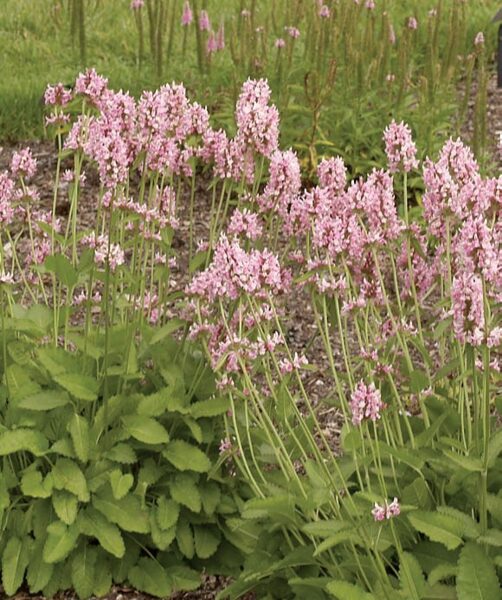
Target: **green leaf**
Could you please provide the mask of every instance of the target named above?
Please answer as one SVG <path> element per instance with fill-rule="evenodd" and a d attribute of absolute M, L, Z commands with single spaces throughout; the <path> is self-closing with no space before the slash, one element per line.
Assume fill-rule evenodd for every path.
<path fill-rule="evenodd" d="M 173 585 L 173 591 L 193 591 L 200 587 L 201 583 L 201 577 L 198 572 L 183 565 L 179 565 L 166 568 L 166 573 Z"/>
<path fill-rule="evenodd" d="M 27 572 L 27 582 L 32 594 L 42 591 L 48 584 L 52 576 L 54 569 L 54 565 L 46 563 L 43 559 L 43 552 L 44 540 L 41 539 L 36 542 L 31 551 Z"/>
<path fill-rule="evenodd" d="M 150 513 L 150 524 L 152 541 L 159 550 L 163 551 L 167 550 L 175 538 L 176 534 L 176 527 L 174 526 L 168 530 L 164 530 L 159 527 L 156 519 L 153 513 Z"/>
<path fill-rule="evenodd" d="M 73 373 L 62 373 L 57 375 L 53 376 L 54 381 L 57 383 L 77 399 L 85 401 L 92 402 L 96 400 L 98 396 L 99 385 L 95 378 L 88 375 Z"/>
<path fill-rule="evenodd" d="M 485 534 L 477 538 L 477 544 L 485 544 L 496 547 L 502 547 L 502 532 L 498 529 L 488 529 Z"/>
<path fill-rule="evenodd" d="M 470 472 L 482 472 L 484 467 L 481 459 L 473 457 L 462 455 L 450 450 L 443 450 L 443 453 L 453 462 L 459 467 L 466 470 Z"/>
<path fill-rule="evenodd" d="M 90 444 L 89 439 L 89 426 L 87 420 L 83 417 L 75 413 L 70 420 L 68 426 L 68 431 L 72 439 L 74 449 L 77 457 L 81 462 L 86 463 L 89 459 L 89 448 Z"/>
<path fill-rule="evenodd" d="M 126 429 L 131 436 L 140 441 L 147 444 L 166 444 L 169 440 L 169 436 L 165 428 L 153 418 L 141 415 L 130 415 L 122 417 L 122 421 Z"/>
<path fill-rule="evenodd" d="M 326 585 L 327 591 L 333 596 L 339 600 L 374 600 L 374 596 L 366 592 L 360 587 L 351 583 L 343 581 L 332 581 Z"/>
<path fill-rule="evenodd" d="M 455 518 L 451 516 L 434 512 L 416 511 L 407 515 L 408 519 L 412 526 L 418 531 L 428 536 L 430 540 L 443 544 L 450 550 L 457 548 L 462 542 L 462 524 Z"/>
<path fill-rule="evenodd" d="M 43 560 L 47 563 L 56 563 L 61 561 L 67 557 L 70 552 L 74 549 L 79 535 L 79 530 L 75 524 L 68 527 L 61 521 L 57 521 L 50 524 L 47 529 L 48 535 L 43 550 Z"/>
<path fill-rule="evenodd" d="M 226 413 L 230 407 L 229 399 L 225 397 L 215 397 L 205 400 L 196 402 L 191 405 L 190 413 L 195 419 L 219 416 L 220 415 Z"/>
<path fill-rule="evenodd" d="M 202 559 L 207 559 L 215 553 L 220 543 L 220 536 L 216 534 L 218 533 L 217 530 L 214 530 L 207 526 L 195 526 L 194 527 L 194 532 L 195 550 L 198 557 Z"/>
<path fill-rule="evenodd" d="M 166 337 L 172 333 L 185 325 L 185 321 L 177 318 L 172 318 L 167 324 L 156 330 L 156 331 L 150 340 L 150 345 L 153 345 L 161 341 Z"/>
<path fill-rule="evenodd" d="M 20 428 L 13 430 L 6 430 L 0 434 L 0 457 L 22 451 L 26 451 L 30 452 L 36 456 L 43 456 L 46 452 L 48 448 L 48 443 L 46 438 L 41 432 L 26 428 Z"/>
<path fill-rule="evenodd" d="M 457 565 L 449 563 L 441 563 L 433 568 L 429 574 L 428 579 L 429 585 L 433 586 L 443 580 L 451 578 L 456 577 L 458 570 Z"/>
<path fill-rule="evenodd" d="M 45 390 L 31 395 L 21 399 L 18 404 L 19 408 L 36 411 L 48 411 L 65 405 L 70 402 L 70 398 L 67 393 L 60 390 L 52 389 L 54 390 Z"/>
<path fill-rule="evenodd" d="M 52 496 L 52 503 L 56 514 L 65 524 L 70 525 L 75 521 L 78 509 L 78 499 L 72 494 L 65 491 L 55 491 Z"/>
<path fill-rule="evenodd" d="M 181 474 L 176 476 L 174 480 L 170 484 L 170 490 L 173 499 L 179 503 L 187 507 L 194 512 L 199 513 L 201 509 L 202 505 L 200 493 L 192 478 L 190 476 Z"/>
<path fill-rule="evenodd" d="M 140 499 L 136 496 L 130 494 L 117 501 L 113 496 L 111 489 L 106 488 L 100 490 L 97 494 L 93 496 L 92 502 L 95 508 L 101 512 L 111 522 L 116 524 L 125 531 L 141 533 L 148 533 L 150 528 L 148 514 L 141 506 Z"/>
<path fill-rule="evenodd" d="M 412 600 L 420 600 L 425 592 L 426 584 L 422 570 L 416 558 L 408 552 L 403 552 L 400 556 L 400 565 L 399 576 L 401 587 L 406 598 L 410 598 Z"/>
<path fill-rule="evenodd" d="M 67 257 L 62 254 L 53 255 L 47 256 L 44 262 L 44 265 L 48 272 L 54 273 L 59 281 L 68 288 L 72 288 L 78 283 L 78 275 L 76 270 Z"/>
<path fill-rule="evenodd" d="M 345 529 L 337 533 L 328 537 L 322 542 L 319 544 L 314 552 L 314 556 L 318 556 L 324 552 L 340 544 L 348 542 L 355 543 L 360 543 L 361 539 L 360 535 L 353 529 Z"/>
<path fill-rule="evenodd" d="M 125 443 L 119 443 L 112 448 L 105 455 L 108 459 L 122 464 L 132 464 L 137 461 L 137 457 L 135 452 L 130 446 Z"/>
<path fill-rule="evenodd" d="M 211 463 L 207 455 L 198 448 L 182 440 L 171 440 L 167 447 L 161 454 L 180 471 L 191 470 L 201 473 L 209 471 Z"/>
<path fill-rule="evenodd" d="M 42 475 L 39 471 L 31 470 L 24 473 L 21 480 L 21 491 L 27 496 L 39 498 L 46 498 L 50 497 L 52 490 L 52 477 L 46 477 L 44 481 Z"/>
<path fill-rule="evenodd" d="M 461 551 L 458 566 L 458 571 L 456 589 L 459 600 L 496 600 L 502 598 L 502 594 L 500 584 L 493 563 L 480 546 L 473 542 L 468 542 Z"/>
<path fill-rule="evenodd" d="M 11 537 L 6 545 L 2 555 L 2 581 L 5 593 L 9 596 L 13 596 L 17 592 L 23 581 L 25 571 L 29 561 L 26 542 L 16 537 Z"/>
<path fill-rule="evenodd" d="M 53 483 L 55 488 L 61 490 L 67 490 L 76 496 L 81 502 L 88 502 L 90 497 L 85 477 L 77 464 L 70 459 L 64 458 L 59 458 L 52 470 Z"/>
<path fill-rule="evenodd" d="M 195 550 L 192 529 L 189 522 L 185 519 L 179 519 L 176 530 L 176 538 L 179 548 L 181 552 L 186 558 L 191 559 L 193 558 Z"/>
<path fill-rule="evenodd" d="M 491 437 L 488 444 L 488 467 L 490 468 L 494 466 L 497 458 L 502 451 L 502 429 L 498 429 Z"/>
<path fill-rule="evenodd" d="M 168 499 L 164 496 L 160 496 L 157 500 L 157 505 L 155 513 L 157 523 L 160 529 L 165 530 L 171 529 L 177 522 L 180 511 L 180 507 L 178 503 L 171 499 Z"/>
<path fill-rule="evenodd" d="M 143 396 L 138 404 L 137 409 L 138 414 L 150 417 L 158 417 L 164 414 L 169 408 L 169 402 L 174 392 L 170 387 L 165 387 L 151 395 Z"/>
<path fill-rule="evenodd" d="M 202 505 L 205 513 L 209 515 L 213 514 L 220 503 L 221 497 L 221 490 L 219 486 L 214 482 L 209 482 L 199 486 L 202 501 Z"/>
<path fill-rule="evenodd" d="M 95 569 L 97 554 L 94 548 L 84 545 L 81 551 L 74 554 L 71 565 L 71 570 L 72 584 L 79 597 L 83 599 L 89 598 L 93 593 L 95 576 Z"/>
<path fill-rule="evenodd" d="M 114 498 L 119 500 L 125 496 L 129 491 L 134 483 L 134 479 L 133 475 L 129 473 L 125 474 L 124 475 L 120 469 L 114 469 L 110 474 L 110 481 Z"/>
<path fill-rule="evenodd" d="M 123 558 L 125 551 L 125 545 L 120 531 L 116 525 L 112 523 L 100 512 L 91 506 L 89 506 L 83 511 L 81 511 L 78 517 L 78 523 L 81 533 L 88 536 L 95 537 L 99 542 L 104 550 L 119 558 Z"/>
<path fill-rule="evenodd" d="M 98 549 L 97 554 L 98 554 L 95 569 L 95 577 L 93 585 L 93 595 L 99 598 L 106 597 L 112 585 L 112 577 L 111 568 L 107 556 Z"/>
<path fill-rule="evenodd" d="M 172 592 L 172 587 L 169 579 L 163 567 L 155 560 L 148 558 L 141 558 L 136 566 L 131 569 L 128 579 L 135 588 L 143 592 L 162 598 L 166 598 L 170 596 Z"/>
<path fill-rule="evenodd" d="M 12 364 L 7 367 L 5 375 L 8 388 L 10 401 L 14 403 L 19 401 L 26 397 L 39 393 L 41 389 L 39 385 L 33 381 L 27 376 L 26 369 L 17 364 Z"/>
<path fill-rule="evenodd" d="M 410 374 L 410 391 L 416 394 L 429 387 L 431 383 L 427 374 L 423 370 L 415 369 Z"/>

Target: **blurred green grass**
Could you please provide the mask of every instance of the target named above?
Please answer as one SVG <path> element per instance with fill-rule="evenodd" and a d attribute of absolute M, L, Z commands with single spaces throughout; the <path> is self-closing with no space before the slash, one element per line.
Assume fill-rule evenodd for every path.
<path fill-rule="evenodd" d="M 5 141 L 43 136 L 43 112 L 42 95 L 47 84 L 56 82 L 71 83 L 84 66 L 79 64 L 79 51 L 76 41 L 71 39 L 68 12 L 69 0 L 0 0 L 0 140 Z M 111 88 L 127 90 L 137 97 L 143 89 L 153 89 L 163 82 L 183 81 L 193 98 L 222 111 L 222 118 L 228 120 L 240 81 L 236 81 L 229 52 L 219 54 L 210 74 L 202 76 L 198 73 L 193 35 L 185 59 L 181 55 L 181 35 L 177 36 L 172 55 L 165 66 L 162 82 L 155 74 L 148 55 L 140 72 L 137 63 L 138 35 L 129 0 L 87 0 L 86 28 L 87 36 L 87 66 L 91 66 L 109 78 Z M 496 26 L 490 25 L 490 19 L 500 4 L 499 0 L 467 0 L 469 15 L 467 40 L 461 40 L 461 48 L 469 48 L 477 31 L 484 29 L 489 47 L 494 47 Z M 385 4 L 395 23 L 402 23 L 407 16 L 416 15 L 420 24 L 425 23 L 427 11 L 437 4 L 437 0 L 388 0 Z M 237 14 L 243 4 L 240 0 L 208 0 L 207 6 L 216 26 L 221 18 L 228 18 Z M 425 54 L 425 37 L 419 27 L 418 35 L 423 37 L 423 42 L 413 59 L 417 64 L 423 62 Z M 267 0 L 258 0 L 257 6 L 262 19 L 266 19 L 270 4 Z M 343 86 L 332 102 L 354 109 L 344 96 Z M 445 103 L 455 103 L 454 97 L 446 97 Z M 302 74 L 299 68 L 297 82 L 301 85 Z M 179 3 L 180 12 L 184 0 L 173 0 Z M 444 0 L 445 6 L 456 0 Z M 301 56 L 301 38 L 297 54 Z M 452 107 L 448 105 L 446 113 L 450 114 Z M 359 133 L 365 135 L 365 126 Z M 368 99 L 373 91 L 368 90 Z"/>

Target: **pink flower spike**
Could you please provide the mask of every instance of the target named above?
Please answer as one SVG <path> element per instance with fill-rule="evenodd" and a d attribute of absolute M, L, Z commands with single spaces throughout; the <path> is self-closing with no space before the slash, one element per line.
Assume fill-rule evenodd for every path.
<path fill-rule="evenodd" d="M 184 5 L 181 22 L 182 26 L 186 26 L 190 25 L 193 21 L 193 14 L 188 0 L 186 0 L 184 4 Z"/>
<path fill-rule="evenodd" d="M 11 172 L 13 177 L 23 177 L 26 179 L 30 179 L 36 172 L 37 166 L 37 162 L 35 158 L 34 159 L 30 148 L 25 148 L 22 150 L 14 153 L 11 160 Z"/>
<path fill-rule="evenodd" d="M 216 52 L 218 49 L 218 45 L 217 40 L 215 34 L 211 31 L 208 38 L 206 49 L 206 53 L 209 55 Z"/>
<path fill-rule="evenodd" d="M 225 49 L 225 35 L 224 24 L 222 20 L 219 27 L 217 32 L 216 39 L 217 50 L 221 51 Z"/>
<path fill-rule="evenodd" d="M 200 31 L 209 31 L 211 30 L 211 26 L 208 14 L 206 10 L 201 10 L 201 12 L 199 18 L 199 27 Z"/>
<path fill-rule="evenodd" d="M 131 10 L 138 10 L 144 7 L 144 0 L 132 0 L 130 6 Z"/>
<path fill-rule="evenodd" d="M 329 18 L 330 16 L 330 10 L 328 6 L 326 5 L 322 5 L 319 10 L 319 16 L 322 18 Z"/>
<path fill-rule="evenodd" d="M 387 155 L 390 173 L 397 172 L 401 167 L 406 173 L 417 168 L 419 163 L 416 158 L 417 149 L 415 144 L 412 139 L 411 130 L 404 122 L 398 124 L 393 120 L 389 126 L 385 129 L 383 138 L 385 142 L 385 151 Z"/>
<path fill-rule="evenodd" d="M 418 27 L 418 23 L 416 18 L 414 17 L 409 17 L 407 21 L 407 25 L 408 29 L 412 30 L 416 30 Z"/>
<path fill-rule="evenodd" d="M 275 45 L 276 48 L 280 49 L 285 47 L 286 43 L 284 39 L 282 38 L 277 38 L 274 45 Z"/>
<path fill-rule="evenodd" d="M 381 397 L 380 391 L 376 389 L 374 382 L 368 386 L 361 380 L 357 385 L 351 396 L 350 406 L 352 414 L 352 421 L 355 426 L 360 425 L 364 419 L 369 419 L 374 422 L 381 418 L 380 412 L 384 406 Z"/>

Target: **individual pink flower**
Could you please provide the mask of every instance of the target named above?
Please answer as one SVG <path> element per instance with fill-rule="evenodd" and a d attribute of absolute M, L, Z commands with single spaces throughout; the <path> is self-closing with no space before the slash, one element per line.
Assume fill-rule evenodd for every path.
<path fill-rule="evenodd" d="M 298 28 L 291 26 L 287 26 L 286 25 L 285 30 L 290 37 L 294 39 L 297 39 L 300 35 L 300 31 Z"/>
<path fill-rule="evenodd" d="M 190 25 L 193 21 L 193 15 L 192 10 L 190 4 L 188 0 L 185 0 L 182 16 L 181 22 L 182 26 L 186 26 Z"/>
<path fill-rule="evenodd" d="M 286 218 L 290 203 L 300 194 L 301 188 L 301 174 L 299 161 L 295 153 L 291 150 L 284 151 L 276 150 L 271 156 L 269 181 L 265 187 L 263 193 L 256 198 L 262 212 L 266 212 L 271 210 L 278 213 L 282 218 Z"/>
<path fill-rule="evenodd" d="M 37 161 L 33 156 L 30 148 L 25 148 L 17 152 L 14 152 L 11 161 L 10 169 L 13 177 L 22 177 L 26 179 L 33 177 L 37 169 Z"/>
<path fill-rule="evenodd" d="M 380 412 L 384 407 L 381 397 L 380 391 L 376 389 L 374 383 L 367 385 L 361 380 L 357 385 L 351 396 L 350 406 L 352 414 L 352 421 L 355 426 L 360 425 L 365 418 L 375 422 L 381 418 Z"/>
<path fill-rule="evenodd" d="M 412 30 L 416 30 L 418 27 L 418 23 L 416 18 L 414 17 L 409 17 L 407 21 L 407 25 L 408 29 Z"/>
<path fill-rule="evenodd" d="M 138 10 L 144 7 L 144 0 L 132 0 L 130 6 L 131 9 L 134 10 Z"/>
<path fill-rule="evenodd" d="M 320 187 L 325 188 L 334 194 L 339 194 L 345 189 L 347 174 L 347 169 L 342 158 L 340 156 L 327 159 L 323 159 L 319 164 L 317 168 L 317 173 L 319 180 Z"/>
<path fill-rule="evenodd" d="M 383 507 L 376 502 L 371 512 L 375 521 L 378 522 L 384 521 L 400 515 L 401 511 L 400 505 L 398 499 L 394 497 L 393 501 L 389 503 L 386 500 Z"/>
<path fill-rule="evenodd" d="M 416 158 L 417 148 L 412 138 L 411 129 L 403 122 L 398 124 L 393 120 L 387 127 L 384 132 L 385 149 L 387 156 L 389 167 L 391 173 L 397 172 L 401 167 L 406 173 L 418 167 L 418 162 Z"/>
<path fill-rule="evenodd" d="M 206 48 L 206 53 L 209 55 L 216 52 L 218 49 L 218 45 L 216 36 L 213 31 L 211 31 L 208 38 Z"/>
<path fill-rule="evenodd" d="M 370 10 L 374 10 L 376 5 L 375 4 L 374 0 L 367 0 L 365 4 L 366 9 Z"/>
<path fill-rule="evenodd" d="M 216 36 L 216 40 L 217 50 L 221 51 L 225 49 L 225 37 L 224 22 L 222 21 L 218 29 Z"/>
<path fill-rule="evenodd" d="M 71 101 L 72 97 L 72 93 L 64 87 L 62 83 L 59 83 L 53 86 L 48 85 L 44 94 L 44 101 L 47 106 L 65 106 Z"/>
<path fill-rule="evenodd" d="M 483 32 L 482 33 L 481 31 L 477 33 L 475 37 L 474 44 L 477 47 L 483 46 L 485 42 L 485 40 Z"/>
<path fill-rule="evenodd" d="M 319 9 L 319 13 L 318 13 L 321 18 L 329 18 L 330 16 L 330 10 L 328 6 L 324 4 L 322 5 L 321 5 Z"/>
<path fill-rule="evenodd" d="M 471 272 L 465 271 L 459 273 L 454 277 L 451 291 L 453 316 L 453 327 L 456 338 L 462 343 L 467 343 L 474 346 L 479 346 L 484 342 L 485 334 L 485 323 L 483 293 L 483 284 L 480 276 Z"/>
<path fill-rule="evenodd" d="M 80 73 L 75 82 L 75 92 L 84 96 L 93 104 L 99 107 L 101 101 L 108 89 L 108 79 L 98 75 L 95 69 L 87 69 L 84 73 Z"/>
<path fill-rule="evenodd" d="M 199 27 L 200 31 L 209 31 L 211 30 L 211 26 L 208 14 L 206 10 L 201 10 L 199 18 Z"/>
<path fill-rule="evenodd" d="M 247 238 L 254 241 L 259 238 L 260 238 L 263 232 L 263 226 L 258 215 L 258 214 L 251 212 L 247 209 L 242 210 L 236 209 L 233 213 L 228 226 L 227 230 L 230 235 L 242 235 Z"/>
<path fill-rule="evenodd" d="M 282 38 L 277 38 L 275 41 L 275 47 L 279 49 L 284 48 L 286 44 L 285 40 Z"/>

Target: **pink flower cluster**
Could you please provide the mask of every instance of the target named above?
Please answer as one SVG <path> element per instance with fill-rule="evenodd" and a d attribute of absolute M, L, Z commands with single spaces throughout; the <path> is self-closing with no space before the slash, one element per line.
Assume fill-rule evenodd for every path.
<path fill-rule="evenodd" d="M 397 172 L 401 167 L 406 173 L 418 167 L 418 162 L 416 158 L 417 150 L 416 146 L 413 140 L 409 126 L 402 122 L 398 124 L 393 120 L 389 126 L 385 129 L 384 133 L 385 149 L 387 156 L 389 167 L 391 173 Z"/>
<path fill-rule="evenodd" d="M 375 422 L 381 418 L 380 412 L 385 407 L 381 397 L 380 391 L 376 389 L 374 383 L 367 385 L 361 380 L 357 385 L 351 395 L 350 406 L 352 414 L 352 421 L 354 425 L 359 426 L 365 419 L 369 419 Z"/>
<path fill-rule="evenodd" d="M 394 497 L 393 501 L 389 503 L 385 502 L 383 506 L 375 503 L 374 507 L 371 512 L 375 521 L 378 522 L 384 521 L 400 515 L 401 511 L 400 505 L 398 499 Z"/>

